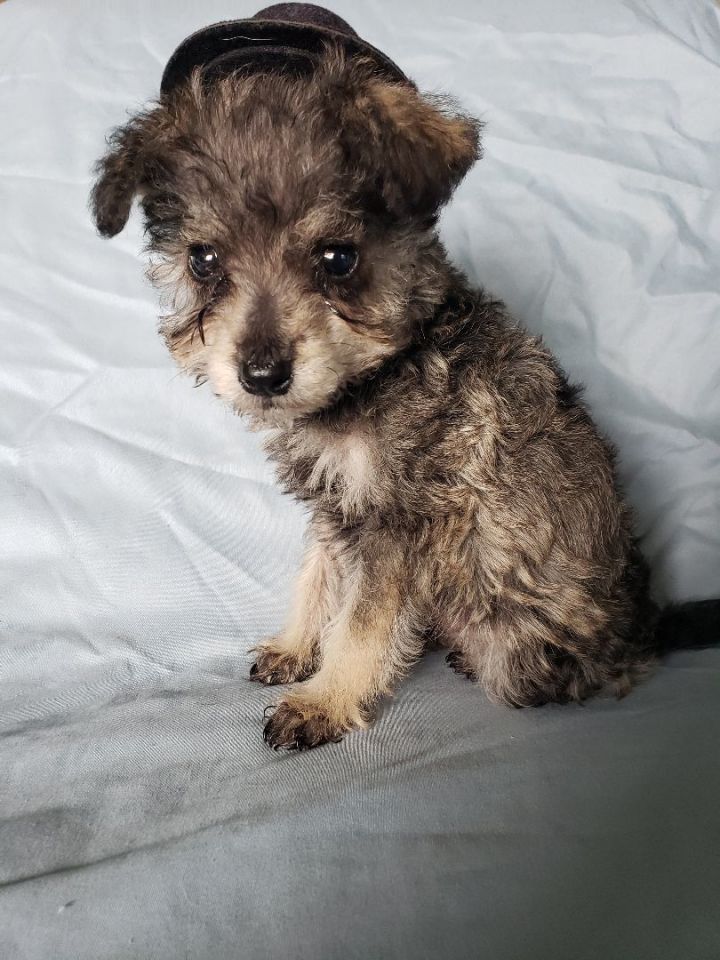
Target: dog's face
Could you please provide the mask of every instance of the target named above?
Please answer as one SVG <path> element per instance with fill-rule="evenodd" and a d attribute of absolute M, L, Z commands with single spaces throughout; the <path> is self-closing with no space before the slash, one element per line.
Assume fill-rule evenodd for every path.
<path fill-rule="evenodd" d="M 186 372 L 210 381 L 213 390 L 238 412 L 276 424 L 319 410 L 410 341 L 442 295 L 434 228 L 437 212 L 478 154 L 478 125 L 468 118 L 449 115 L 408 87 L 377 79 L 367 63 L 346 63 L 339 53 L 330 51 L 322 68 L 309 79 L 275 76 L 231 77 L 204 86 L 198 78 L 114 134 L 110 151 L 101 162 L 92 201 L 99 230 L 106 235 L 116 234 L 126 222 L 134 194 L 141 194 L 151 254 L 151 278 L 162 290 L 169 309 L 161 328 L 171 352 Z"/>

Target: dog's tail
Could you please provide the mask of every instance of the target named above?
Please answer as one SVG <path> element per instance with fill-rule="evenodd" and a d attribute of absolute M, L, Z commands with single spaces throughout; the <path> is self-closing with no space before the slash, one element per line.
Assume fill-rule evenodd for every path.
<path fill-rule="evenodd" d="M 694 601 L 666 607 L 660 614 L 654 637 L 654 645 L 656 653 L 661 656 L 681 649 L 701 649 L 720 645 L 720 599 L 710 599 L 701 601 Z"/>

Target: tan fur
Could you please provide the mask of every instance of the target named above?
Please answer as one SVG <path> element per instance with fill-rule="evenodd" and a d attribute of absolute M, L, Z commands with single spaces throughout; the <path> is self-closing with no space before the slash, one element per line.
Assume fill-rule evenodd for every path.
<path fill-rule="evenodd" d="M 278 636 L 266 641 L 254 649 L 257 656 L 253 676 L 265 683 L 290 682 L 310 676 L 315 665 L 320 643 L 327 626 L 339 607 L 341 591 L 341 577 L 335 565 L 331 550 L 320 540 L 313 540 L 306 553 L 302 569 L 297 581 L 289 618 L 284 631 Z"/>
<path fill-rule="evenodd" d="M 316 492 L 326 491 L 336 486 L 341 490 L 340 508 L 347 522 L 351 522 L 363 509 L 371 499 L 375 485 L 375 474 L 378 467 L 371 443 L 363 437 L 360 432 L 328 441 L 322 431 L 318 430 L 315 440 L 316 459 L 308 482 L 309 488 Z M 313 449 L 313 438 L 311 433 L 306 439 L 307 449 Z"/>
<path fill-rule="evenodd" d="M 381 558 L 379 551 L 371 568 L 357 560 L 341 559 L 343 588 L 338 609 L 329 619 L 321 636 L 321 667 L 313 677 L 282 700 L 269 725 L 267 736 L 272 742 L 276 733 L 285 740 L 301 733 L 304 745 L 314 745 L 315 738 L 336 739 L 349 729 L 365 726 L 369 717 L 367 711 L 378 696 L 388 691 L 391 685 L 418 656 L 422 648 L 422 634 L 403 596 L 402 558 L 393 549 Z M 306 601 L 313 602 L 318 598 L 305 596 Z"/>
<path fill-rule="evenodd" d="M 412 149 L 429 148 L 439 161 L 449 167 L 455 165 L 466 166 L 477 158 L 477 137 L 476 122 L 464 117 L 445 113 L 447 101 L 439 98 L 434 103 L 431 97 L 424 97 L 403 87 L 379 82 L 370 85 L 359 107 L 366 109 L 371 106 L 377 110 L 384 123 L 391 122 L 405 137 Z"/>

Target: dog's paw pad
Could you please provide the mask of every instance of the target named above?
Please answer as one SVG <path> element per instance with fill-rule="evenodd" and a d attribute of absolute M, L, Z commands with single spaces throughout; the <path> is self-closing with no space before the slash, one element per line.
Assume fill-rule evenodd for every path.
<path fill-rule="evenodd" d="M 468 679 L 475 681 L 479 678 L 473 669 L 469 666 L 461 653 L 454 650 L 447 654 L 446 661 L 451 668 L 457 673 L 464 676 Z"/>
<path fill-rule="evenodd" d="M 265 742 L 276 750 L 283 749 L 303 751 L 330 742 L 340 742 L 344 729 L 321 712 L 311 713 L 302 711 L 288 702 L 281 701 L 265 724 L 263 735 Z"/>

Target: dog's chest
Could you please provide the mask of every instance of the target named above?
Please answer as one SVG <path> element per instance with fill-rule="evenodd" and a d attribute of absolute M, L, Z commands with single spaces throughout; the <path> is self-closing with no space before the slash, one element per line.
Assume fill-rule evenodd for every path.
<path fill-rule="evenodd" d="M 376 499 L 378 458 L 375 446 L 367 434 L 359 430 L 348 433 L 336 433 L 320 427 L 307 427 L 292 439 L 286 448 L 290 469 L 283 471 L 286 476 L 291 475 L 295 492 L 303 498 L 321 502 L 324 507 L 340 513 L 345 521 L 350 522 L 356 520 L 372 507 Z"/>

